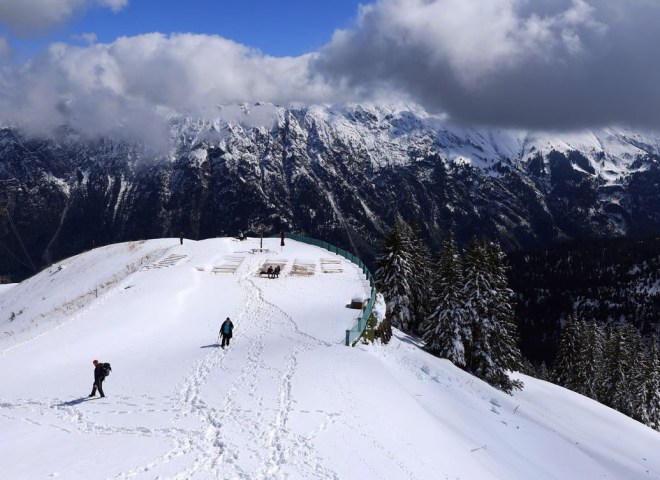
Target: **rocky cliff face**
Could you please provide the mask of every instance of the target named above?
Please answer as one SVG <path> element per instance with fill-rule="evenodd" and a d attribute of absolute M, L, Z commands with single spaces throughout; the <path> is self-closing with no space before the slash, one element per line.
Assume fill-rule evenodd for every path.
<path fill-rule="evenodd" d="M 438 117 L 410 109 L 356 106 L 335 110 L 324 107 L 289 109 L 260 104 L 225 107 L 216 120 L 171 119 L 171 149 L 159 152 L 143 144 L 107 139 L 86 140 L 66 129 L 44 138 L 27 137 L 18 128 L 0 128 L 0 201 L 10 212 L 13 226 L 6 215 L 0 218 L 0 271 L 19 279 L 31 273 L 28 258 L 19 242 L 19 235 L 36 268 L 92 247 L 113 242 L 184 234 L 195 239 L 257 231 L 260 226 L 273 235 L 284 229 L 327 240 L 354 252 L 369 262 L 377 250 L 380 239 L 397 215 L 419 224 L 423 235 L 436 246 L 450 227 L 463 242 L 477 234 L 499 239 L 507 249 L 550 245 L 563 238 L 596 238 L 622 235 L 641 236 L 660 232 L 660 136 L 620 130 L 606 130 L 565 135 L 455 128 Z"/>

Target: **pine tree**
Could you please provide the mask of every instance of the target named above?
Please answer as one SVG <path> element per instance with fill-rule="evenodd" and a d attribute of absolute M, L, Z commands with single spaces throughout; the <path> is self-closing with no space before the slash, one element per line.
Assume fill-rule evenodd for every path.
<path fill-rule="evenodd" d="M 652 399 L 648 396 L 650 384 L 648 379 L 653 377 L 653 371 L 649 367 L 653 364 L 652 355 L 653 357 L 652 348 L 657 348 L 653 345 L 649 345 L 642 355 L 640 363 L 635 371 L 635 375 L 632 381 L 633 398 L 634 406 L 633 418 L 645 424 L 650 425 L 649 408 Z"/>
<path fill-rule="evenodd" d="M 580 333 L 580 337 L 577 360 L 575 367 L 576 382 L 575 391 L 596 400 L 599 400 L 599 386 L 601 382 L 606 334 L 602 326 L 594 320 L 587 322 L 583 322 Z"/>
<path fill-rule="evenodd" d="M 518 346 L 518 337 L 517 326 L 514 320 L 514 292 L 508 288 L 507 270 L 504 261 L 505 256 L 499 244 L 492 242 L 486 245 L 486 258 L 492 279 L 493 294 L 494 294 L 492 310 L 496 332 L 496 341 L 494 346 L 498 360 L 506 370 L 521 370 L 522 356 Z"/>
<path fill-rule="evenodd" d="M 542 362 L 538 368 L 537 371 L 536 378 L 540 379 L 541 380 L 548 381 L 552 378 L 552 374 L 549 370 L 545 362 Z"/>
<path fill-rule="evenodd" d="M 652 340 L 649 345 L 644 356 L 644 363 L 642 371 L 642 377 L 644 380 L 644 389 L 639 392 L 641 400 L 644 406 L 644 415 L 642 420 L 645 424 L 660 432 L 660 353 L 657 342 L 658 341 Z"/>
<path fill-rule="evenodd" d="M 580 386 L 576 372 L 579 361 L 583 324 L 570 314 L 563 326 L 554 369 L 554 379 L 557 384 L 574 391 L 579 391 Z"/>
<path fill-rule="evenodd" d="M 413 268 L 408 239 L 405 229 L 408 228 L 398 219 L 383 241 L 382 251 L 376 260 L 378 268 L 375 275 L 378 288 L 386 300 L 386 304 L 392 326 L 409 332 L 412 322 L 412 290 L 410 282 L 413 274 Z"/>
<path fill-rule="evenodd" d="M 465 345 L 466 368 L 480 378 L 508 393 L 515 388 L 521 388 L 522 384 L 509 378 L 507 370 L 520 367 L 520 355 L 515 344 L 515 330 L 513 326 L 513 311 L 511 303 L 511 293 L 506 286 L 506 280 L 500 277 L 502 258 L 496 253 L 497 249 L 481 243 L 473 239 L 468 248 L 465 258 L 463 298 L 465 299 L 466 320 L 470 327 L 471 334 Z"/>
<path fill-rule="evenodd" d="M 440 250 L 438 279 L 435 285 L 434 300 L 435 310 L 424 325 L 423 338 L 425 346 L 431 352 L 441 357 L 448 359 L 460 367 L 465 367 L 465 343 L 470 335 L 464 309 L 464 300 L 462 296 L 463 274 L 463 267 L 457 244 L 451 232 Z"/>
<path fill-rule="evenodd" d="M 417 224 L 413 223 L 407 232 L 409 237 L 406 243 L 412 263 L 412 274 L 409 282 L 411 287 L 412 295 L 411 301 L 412 309 L 412 322 L 411 329 L 415 334 L 423 333 L 423 329 L 426 322 L 433 311 L 433 298 L 434 294 L 433 287 L 436 280 L 437 274 L 430 250 L 422 240 L 420 236 L 420 232 Z"/>
<path fill-rule="evenodd" d="M 644 362 L 644 342 L 640 332 L 634 325 L 628 324 L 624 329 L 626 336 L 626 349 L 624 354 L 625 364 L 625 371 L 627 379 L 624 395 L 624 406 L 622 412 L 631 417 L 635 417 L 637 399 L 635 397 L 635 387 L 639 377 L 642 366 Z"/>
<path fill-rule="evenodd" d="M 465 361 L 467 370 L 472 372 L 480 378 L 489 381 L 493 364 L 490 343 L 490 333 L 492 329 L 489 316 L 490 301 L 489 294 L 492 290 L 490 280 L 487 276 L 486 260 L 480 244 L 474 238 L 470 243 L 466 252 L 464 262 L 464 284 L 461 295 L 465 302 L 465 311 L 469 334 L 465 340 Z"/>
<path fill-rule="evenodd" d="M 611 333 L 604 354 L 604 360 L 602 380 L 602 392 L 599 397 L 603 403 L 631 417 L 635 412 L 632 390 L 635 367 L 639 362 L 639 354 L 641 347 L 641 338 L 636 328 L 628 324 L 626 327 L 614 329 Z"/>

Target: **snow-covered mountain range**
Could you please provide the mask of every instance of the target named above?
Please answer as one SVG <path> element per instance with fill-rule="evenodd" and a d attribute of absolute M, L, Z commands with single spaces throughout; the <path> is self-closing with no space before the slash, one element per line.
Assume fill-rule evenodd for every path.
<path fill-rule="evenodd" d="M 318 106 L 287 108 L 261 103 L 218 107 L 218 117 L 206 120 L 177 117 L 169 120 L 169 145 L 109 138 L 89 140 L 65 128 L 48 136 L 26 135 L 21 128 L 6 126 L 0 130 L 0 200 L 7 205 L 28 252 L 38 267 L 96 245 L 126 240 L 176 235 L 181 231 L 194 239 L 237 234 L 239 230 L 277 234 L 281 230 L 290 230 L 336 243 L 371 261 L 383 234 L 397 216 L 419 223 L 422 234 L 436 246 L 450 227 L 462 242 L 477 234 L 499 239 L 506 248 L 545 246 L 565 238 L 591 238 L 624 235 L 640 236 L 660 232 L 660 135 L 615 128 L 562 134 L 457 127 L 441 117 L 408 105 L 392 107 L 356 105 L 340 107 Z M 4 218 L 0 226 L 0 240 L 8 247 L 0 253 L 1 269 L 19 278 L 30 272 L 17 236 Z"/>
<path fill-rule="evenodd" d="M 563 480 L 567 479 L 660 480 L 660 433 L 599 403 L 552 384 L 515 373 L 526 385 L 509 396 L 420 348 L 419 340 L 396 331 L 389 345 L 344 346 L 344 331 L 353 325 L 360 311 L 347 308 L 355 293 L 365 293 L 365 279 L 359 267 L 325 250 L 289 240 L 282 249 L 278 239 L 250 238 L 244 241 L 223 238 L 194 241 L 167 238 L 115 244 L 62 260 L 19 284 L 0 286 L 0 476 L 14 480 L 57 478 L 72 480 L 94 478 L 119 480 L 284 479 L 360 479 Z M 93 380 L 93 359 L 112 363 L 112 374 L 104 381 L 105 398 L 88 398 Z M 216 339 L 223 318 L 230 317 L 236 327 L 229 348 L 222 350 Z M 258 275 L 266 262 L 279 262 L 284 267 L 278 280 Z M 302 275 L 295 265 L 308 267 Z M 383 316 L 382 300 L 376 311 Z"/>

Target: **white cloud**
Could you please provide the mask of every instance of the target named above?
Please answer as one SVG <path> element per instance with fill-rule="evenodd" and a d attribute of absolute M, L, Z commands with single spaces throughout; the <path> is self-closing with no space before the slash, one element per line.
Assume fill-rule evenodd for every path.
<path fill-rule="evenodd" d="M 148 34 L 135 37 L 123 37 L 110 44 L 94 44 L 81 48 L 60 43 L 52 45 L 46 53 L 17 68 L 0 72 L 0 81 L 5 87 L 0 94 L 0 110 L 12 120 L 41 128 L 46 128 L 66 123 L 89 133 L 95 133 L 122 128 L 137 132 L 146 125 L 157 124 L 160 118 L 155 112 L 174 112 L 199 116 L 217 115 L 216 105 L 258 100 L 282 104 L 293 102 L 316 103 L 332 98 L 329 88 L 310 75 L 308 67 L 310 56 L 290 58 L 274 58 L 217 36 L 182 34 L 176 35 Z"/>
<path fill-rule="evenodd" d="M 17 35 L 27 37 L 43 32 L 54 26 L 65 23 L 75 15 L 95 5 L 111 8 L 115 13 L 128 4 L 128 0 L 1 0 L 0 5 L 0 25 L 4 25 L 8 30 Z"/>
<path fill-rule="evenodd" d="M 129 4 L 128 0 L 100 0 L 97 2 L 101 5 L 106 6 L 111 8 L 113 12 L 117 12 L 121 10 L 123 8 Z"/>
<path fill-rule="evenodd" d="M 77 40 L 84 42 L 88 44 L 92 44 L 96 43 L 97 39 L 97 35 L 94 33 L 83 33 L 79 35 L 74 35 L 73 34 L 72 39 Z"/>

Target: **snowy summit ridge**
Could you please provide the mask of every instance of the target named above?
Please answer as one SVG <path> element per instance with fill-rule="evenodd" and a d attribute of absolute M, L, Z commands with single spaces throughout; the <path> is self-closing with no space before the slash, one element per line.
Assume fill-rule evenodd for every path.
<path fill-rule="evenodd" d="M 526 388 L 509 396 L 418 348 L 417 340 L 397 332 L 389 345 L 344 347 L 343 332 L 353 324 L 357 312 L 346 307 L 351 298 L 366 287 L 359 268 L 327 251 L 290 240 L 281 248 L 278 239 L 264 239 L 265 252 L 258 251 L 259 239 L 238 240 L 223 238 L 196 241 L 167 238 L 105 246 L 65 260 L 21 283 L 0 289 L 0 375 L 3 387 L 0 397 L 0 453 L 3 477 L 16 480 L 58 477 L 76 480 L 92 476 L 111 479 L 200 479 L 204 478 L 305 479 L 401 479 L 460 478 L 464 480 L 602 478 L 618 480 L 656 480 L 660 478 L 660 434 L 619 413 L 563 388 L 522 375 Z M 111 363 L 113 370 L 104 385 L 106 398 L 87 399 L 92 381 L 93 359 Z M 228 315 L 235 325 L 234 337 L 226 351 L 217 346 L 218 326 Z M 284 264 L 280 279 L 267 279 L 258 272 L 267 261 Z"/>
<path fill-rule="evenodd" d="M 229 132 L 236 134 L 249 135 L 251 130 L 268 131 L 285 127 L 293 117 L 299 122 L 298 132 L 304 135 L 312 129 L 326 142 L 339 139 L 346 144 L 365 149 L 375 166 L 384 167 L 392 164 L 405 165 L 424 155 L 437 154 L 446 161 L 471 164 L 486 172 L 493 172 L 492 166 L 500 162 L 521 169 L 537 155 L 546 155 L 553 151 L 564 153 L 579 151 L 588 159 L 590 173 L 607 182 L 613 182 L 617 177 L 629 173 L 633 159 L 645 154 L 660 155 L 660 133 L 635 131 L 630 129 L 612 127 L 592 130 L 557 132 L 528 131 L 516 129 L 462 127 L 453 123 L 443 114 L 430 114 L 415 104 L 403 103 L 389 105 L 373 104 L 351 104 L 342 106 L 314 105 L 295 108 L 288 108 L 262 102 L 222 106 L 218 106 L 219 115 L 212 119 L 196 119 L 175 116 L 172 120 L 172 137 L 186 133 L 198 133 L 196 140 L 208 139 L 208 130 Z M 233 137 L 227 134 L 223 140 Z"/>

